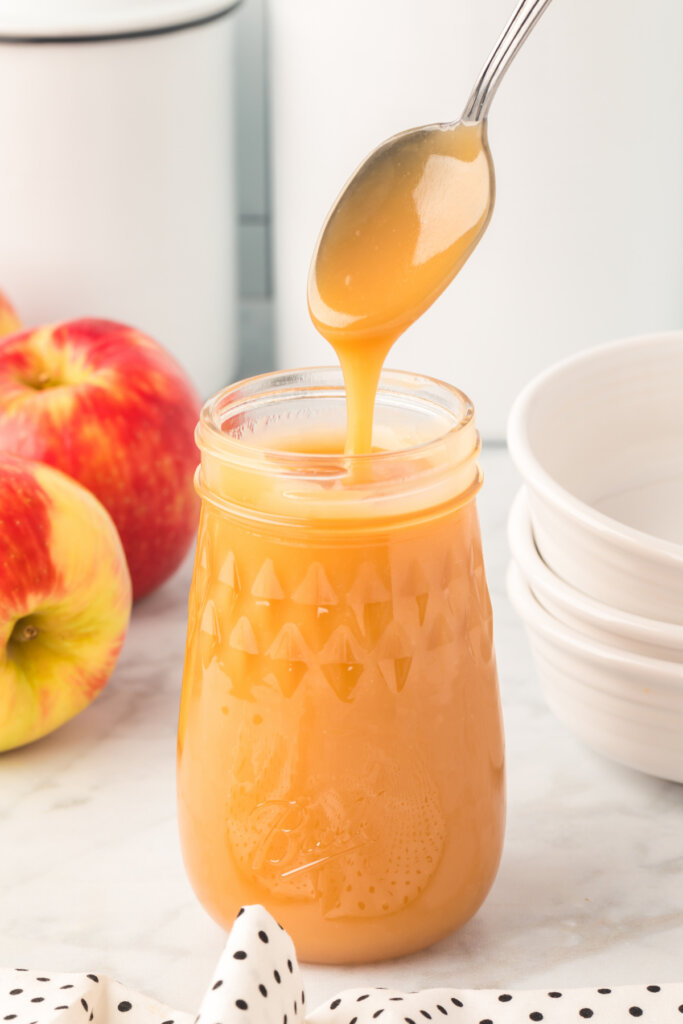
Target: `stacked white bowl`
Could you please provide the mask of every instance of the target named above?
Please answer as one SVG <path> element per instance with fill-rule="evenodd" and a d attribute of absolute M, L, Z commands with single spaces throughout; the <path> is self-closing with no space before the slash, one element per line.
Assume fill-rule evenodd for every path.
<path fill-rule="evenodd" d="M 513 559 L 508 578 L 509 597 L 526 625 L 543 689 L 554 712 L 591 747 L 616 760 L 659 777 L 683 782 L 683 331 L 639 337 L 589 350 L 546 371 L 527 386 L 513 406 L 508 429 L 509 450 L 525 481 L 509 516 L 509 537 Z"/>

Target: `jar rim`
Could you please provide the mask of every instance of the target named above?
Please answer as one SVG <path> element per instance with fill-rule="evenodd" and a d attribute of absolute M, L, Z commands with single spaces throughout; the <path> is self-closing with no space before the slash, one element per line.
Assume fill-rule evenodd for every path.
<path fill-rule="evenodd" d="M 334 392 L 344 392 L 343 375 L 339 366 L 311 366 L 293 370 L 273 371 L 249 377 L 226 386 L 208 400 L 202 408 L 196 436 L 198 447 L 211 450 L 212 455 L 242 462 L 261 462 L 264 457 L 282 467 L 314 467 L 323 463 L 331 469 L 336 463 L 340 470 L 354 466 L 389 462 L 411 455 L 425 455 L 474 427 L 474 407 L 468 396 L 459 388 L 433 377 L 415 372 L 388 368 L 382 370 L 378 390 L 380 400 L 391 394 L 404 397 L 413 393 L 423 410 L 432 405 L 435 412 L 451 421 L 445 429 L 416 444 L 359 454 L 313 452 L 285 449 L 242 440 L 224 429 L 225 419 L 260 403 L 285 399 L 288 393 L 321 397 Z M 473 447 L 477 446 L 479 435 L 475 435 Z"/>
<path fill-rule="evenodd" d="M 259 375 L 226 387 L 204 406 L 195 436 L 202 455 L 196 484 L 201 497 L 232 515 L 276 523 L 295 522 L 325 528 L 334 523 L 355 531 L 376 529 L 390 522 L 414 520 L 469 501 L 482 485 L 477 459 L 481 447 L 471 402 L 459 389 L 426 376 L 405 371 L 385 370 L 381 375 L 375 409 L 375 438 L 379 449 L 364 455 L 349 455 L 335 449 L 344 436 L 346 421 L 346 396 L 341 367 L 314 367 Z M 296 450 L 302 436 L 311 440 L 312 450 Z M 332 455 L 325 448 L 326 437 L 332 442 Z M 264 444 L 272 433 L 277 443 Z"/>

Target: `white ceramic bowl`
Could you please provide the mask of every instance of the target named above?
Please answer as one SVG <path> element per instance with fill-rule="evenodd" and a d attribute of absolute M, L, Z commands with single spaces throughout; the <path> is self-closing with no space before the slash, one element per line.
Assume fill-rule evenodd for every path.
<path fill-rule="evenodd" d="M 640 616 L 683 625 L 683 331 L 625 340 L 589 350 L 546 371 L 528 385 L 515 402 L 508 426 L 509 449 L 527 485 L 535 542 L 544 561 L 555 574 L 580 591 L 608 605 Z"/>
<path fill-rule="evenodd" d="M 649 774 L 683 783 L 683 669 L 681 665 L 627 653 L 587 639 L 556 620 L 538 602 L 516 566 L 511 564 L 508 574 L 508 591 L 511 602 L 526 625 L 540 680 L 550 707 L 559 719 L 591 748 L 612 759 Z"/>
<path fill-rule="evenodd" d="M 511 552 L 515 562 L 539 603 L 558 620 L 586 637 L 630 652 L 683 664 L 683 626 L 646 618 L 616 609 L 581 593 L 552 572 L 541 558 L 535 543 L 526 494 L 522 487 L 514 500 L 508 521 L 508 536 Z"/>

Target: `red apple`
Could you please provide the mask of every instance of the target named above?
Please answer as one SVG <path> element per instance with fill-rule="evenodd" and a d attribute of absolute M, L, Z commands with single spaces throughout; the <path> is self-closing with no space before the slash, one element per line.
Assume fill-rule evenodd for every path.
<path fill-rule="evenodd" d="M 47 734 L 90 704 L 108 680 L 123 642 L 131 608 L 131 585 L 123 548 L 111 517 L 92 494 L 63 474 L 45 465 L 0 453 L 0 751 L 11 749 Z"/>
<path fill-rule="evenodd" d="M 0 291 L 0 338 L 20 330 L 21 324 L 19 319 L 10 302 L 4 294 Z"/>
<path fill-rule="evenodd" d="M 117 526 L 128 561 L 136 600 L 162 583 L 180 563 L 194 536 L 199 508 L 192 480 L 197 461 L 193 435 L 201 404 L 182 369 L 156 342 L 133 328 L 103 320 L 85 319 L 20 332 L 0 342 L 0 449 L 55 466 L 87 487 L 106 507 Z"/>

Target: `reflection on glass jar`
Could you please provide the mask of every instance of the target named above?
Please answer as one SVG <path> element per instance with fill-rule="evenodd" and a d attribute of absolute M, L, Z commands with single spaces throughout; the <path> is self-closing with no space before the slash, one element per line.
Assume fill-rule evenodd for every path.
<path fill-rule="evenodd" d="M 206 909 L 227 928 L 243 903 L 262 902 L 291 933 L 303 960 L 350 963 L 400 955 L 426 946 L 465 922 L 479 907 L 494 879 L 502 846 L 504 822 L 504 757 L 490 608 L 475 502 L 481 480 L 477 462 L 479 444 L 470 403 L 460 392 L 430 379 L 393 371 L 384 372 L 378 396 L 373 454 L 344 457 L 344 391 L 337 370 L 310 370 L 258 378 L 230 387 L 205 407 L 197 434 L 201 455 L 198 485 L 203 502 L 192 588 L 179 734 L 179 819 L 184 858 L 192 884 Z"/>

